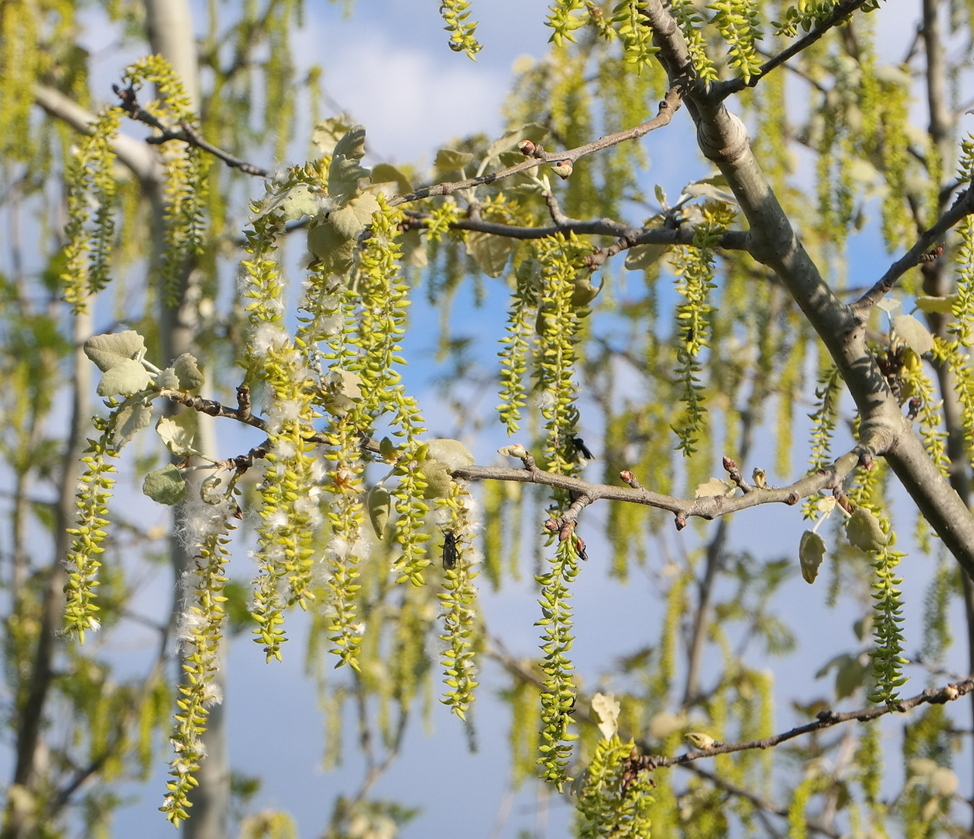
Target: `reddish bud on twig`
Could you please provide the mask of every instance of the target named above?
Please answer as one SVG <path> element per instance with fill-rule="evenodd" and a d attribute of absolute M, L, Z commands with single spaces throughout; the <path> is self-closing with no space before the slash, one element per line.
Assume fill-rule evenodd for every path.
<path fill-rule="evenodd" d="M 526 156 L 533 156 L 537 149 L 537 146 L 532 140 L 526 139 L 519 142 L 517 148 Z"/>

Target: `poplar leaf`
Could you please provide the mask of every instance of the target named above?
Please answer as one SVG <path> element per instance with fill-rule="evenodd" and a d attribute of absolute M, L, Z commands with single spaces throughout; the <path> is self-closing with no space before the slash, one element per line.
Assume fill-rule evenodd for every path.
<path fill-rule="evenodd" d="M 852 696 L 857 690 L 863 686 L 869 668 L 863 665 L 856 656 L 847 655 L 841 657 L 836 673 L 835 690 L 836 698 L 840 700 Z"/>
<path fill-rule="evenodd" d="M 200 387 L 204 382 L 204 378 L 198 366 L 197 360 L 191 353 L 182 353 L 173 363 L 172 368 L 178 378 L 181 389 L 186 390 L 193 390 Z"/>
<path fill-rule="evenodd" d="M 445 173 L 459 170 L 466 165 L 473 159 L 473 155 L 470 153 L 447 149 L 439 150 L 434 161 L 434 166 L 438 173 Z"/>
<path fill-rule="evenodd" d="M 137 400 L 132 404 L 126 404 L 117 412 L 116 419 L 115 434 L 113 439 L 116 446 L 119 450 L 128 442 L 143 428 L 147 427 L 151 421 L 152 411 L 151 405 L 144 400 Z"/>
<path fill-rule="evenodd" d="M 373 185 L 376 186 L 387 184 L 395 184 L 396 188 L 395 193 L 404 195 L 413 191 L 413 186 L 409 180 L 398 168 L 386 163 L 380 163 L 371 170 L 371 180 Z"/>
<path fill-rule="evenodd" d="M 86 340 L 83 349 L 88 358 L 104 373 L 115 367 L 131 359 L 141 359 L 144 355 L 146 350 L 143 337 L 136 332 L 131 330 L 94 336 Z"/>
<path fill-rule="evenodd" d="M 575 276 L 574 284 L 574 288 L 571 299 L 571 305 L 575 308 L 582 308 L 588 306 L 598 295 L 601 291 L 604 285 L 604 281 L 600 286 L 596 287 L 591 283 L 591 275 L 586 273 L 581 273 Z"/>
<path fill-rule="evenodd" d="M 957 299 L 957 295 L 950 295 L 945 297 L 925 296 L 916 297 L 916 305 L 921 311 L 951 314 L 955 303 Z"/>
<path fill-rule="evenodd" d="M 313 217 L 322 211 L 322 204 L 318 194 L 313 192 L 306 184 L 299 184 L 287 190 L 279 204 L 279 208 L 285 222 L 299 219 L 306 216 Z"/>
<path fill-rule="evenodd" d="M 659 261 L 670 249 L 669 245 L 647 244 L 643 245 L 639 245 L 629 249 L 624 263 L 624 267 L 629 270 L 644 270 Z"/>
<path fill-rule="evenodd" d="M 609 740 L 618 732 L 618 719 L 621 709 L 620 704 L 613 695 L 606 695 L 599 692 L 593 696 L 591 703 L 593 712 L 599 720 L 598 725 L 604 740 Z"/>
<path fill-rule="evenodd" d="M 448 497 L 452 487 L 452 477 L 446 464 L 437 459 L 429 458 L 419 463 L 419 470 L 425 479 L 427 484 L 424 490 L 424 498 L 428 500 Z"/>
<path fill-rule="evenodd" d="M 472 257 L 483 272 L 492 278 L 497 278 L 502 275 L 508 260 L 515 248 L 515 243 L 510 238 L 474 231 L 468 233 L 466 240 L 466 251 Z"/>
<path fill-rule="evenodd" d="M 883 532 L 878 519 L 867 508 L 859 508 L 850 517 L 846 524 L 846 531 L 850 544 L 863 550 L 869 552 L 880 550 L 888 545 L 888 536 Z"/>
<path fill-rule="evenodd" d="M 719 175 L 689 184 L 683 190 L 682 198 L 688 196 L 693 198 L 702 197 L 708 198 L 728 204 L 737 204 L 736 199 L 733 194 L 727 187 L 726 177 Z"/>
<path fill-rule="evenodd" d="M 310 226 L 308 233 L 308 248 L 323 264 L 330 271 L 337 274 L 344 274 L 351 266 L 355 251 L 356 242 L 355 238 L 349 238 L 338 232 L 333 224 L 326 222 Z"/>
<path fill-rule="evenodd" d="M 323 211 L 327 202 L 327 197 L 311 190 L 307 184 L 298 184 L 276 194 L 272 194 L 265 198 L 254 216 L 255 221 L 274 213 L 279 213 L 284 221 L 292 221 L 307 216 L 314 218 Z"/>
<path fill-rule="evenodd" d="M 407 230 L 398 240 L 403 253 L 402 264 L 414 268 L 425 268 L 428 264 L 428 255 L 425 241 L 418 230 Z"/>
<path fill-rule="evenodd" d="M 200 454 L 193 446 L 196 428 L 196 418 L 194 412 L 185 411 L 173 417 L 163 417 L 157 422 L 156 429 L 157 433 L 171 453 L 178 457 L 185 457 Z"/>
<path fill-rule="evenodd" d="M 733 495 L 736 491 L 736 486 L 726 481 L 714 477 L 705 482 L 700 484 L 696 487 L 695 494 L 696 498 Z"/>
<path fill-rule="evenodd" d="M 97 389 L 99 395 L 105 397 L 118 395 L 129 396 L 147 389 L 152 377 L 140 361 L 130 358 L 124 360 L 108 369 L 104 373 Z"/>
<path fill-rule="evenodd" d="M 366 130 L 364 126 L 360 125 L 355 125 L 348 130 L 338 141 L 334 149 L 333 155 L 336 157 L 340 156 L 349 159 L 360 159 L 364 157 L 365 153 L 365 144 Z"/>
<path fill-rule="evenodd" d="M 909 348 L 913 350 L 919 355 L 932 351 L 934 347 L 934 340 L 930 332 L 922 325 L 918 319 L 911 315 L 901 315 L 893 318 L 892 332 L 893 336 L 901 341 Z"/>
<path fill-rule="evenodd" d="M 382 485 L 375 485 L 369 490 L 366 500 L 366 505 L 371 523 L 378 540 L 383 540 L 387 522 L 391 513 L 392 499 L 391 494 Z"/>
<path fill-rule="evenodd" d="M 370 172 L 358 162 L 364 156 L 365 130 L 363 126 L 358 125 L 349 130 L 337 143 L 329 170 L 328 185 L 328 193 L 338 204 L 344 204 L 361 191 L 361 180 L 369 178 Z"/>
<path fill-rule="evenodd" d="M 173 367 L 167 367 L 155 376 L 154 383 L 155 388 L 162 390 L 175 390 L 180 389 L 180 385 L 178 377 Z"/>
<path fill-rule="evenodd" d="M 365 229 L 372 220 L 373 213 L 380 209 L 376 197 L 368 192 L 350 200 L 347 205 L 329 214 L 328 221 L 343 240 L 355 240 Z"/>
<path fill-rule="evenodd" d="M 170 464 L 163 468 L 150 472 L 146 476 L 143 483 L 143 491 L 145 495 L 158 503 L 170 506 L 180 503 L 186 497 L 186 485 L 183 476 L 175 466 Z"/>
<path fill-rule="evenodd" d="M 318 148 L 322 156 L 332 155 L 339 141 L 354 125 L 346 114 L 341 114 L 317 123 L 312 132 L 312 141 Z"/>
<path fill-rule="evenodd" d="M 812 584 L 817 577 L 826 551 L 826 545 L 824 540 L 819 534 L 807 530 L 802 534 L 799 549 L 799 554 L 802 577 L 807 583 Z"/>
<path fill-rule="evenodd" d="M 455 469 L 466 466 L 472 466 L 475 462 L 475 458 L 468 448 L 458 440 L 446 438 L 438 438 L 426 442 L 428 457 L 441 462 L 449 469 Z"/>

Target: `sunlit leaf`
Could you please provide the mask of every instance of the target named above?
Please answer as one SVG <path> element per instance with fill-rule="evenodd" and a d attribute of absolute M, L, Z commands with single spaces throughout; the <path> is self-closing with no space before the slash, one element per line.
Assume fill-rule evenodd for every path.
<path fill-rule="evenodd" d="M 121 332 L 92 336 L 85 341 L 83 349 L 88 358 L 104 372 L 133 359 L 141 359 L 144 355 L 146 350 L 143 337 L 136 332 L 131 330 Z"/>

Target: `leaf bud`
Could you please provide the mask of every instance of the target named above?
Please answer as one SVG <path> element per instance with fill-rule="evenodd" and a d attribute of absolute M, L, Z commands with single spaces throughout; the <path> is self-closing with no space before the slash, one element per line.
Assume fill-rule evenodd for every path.
<path fill-rule="evenodd" d="M 573 162 L 567 158 L 556 163 L 552 166 L 553 172 L 563 179 L 570 177 L 573 171 Z"/>
<path fill-rule="evenodd" d="M 504 447 L 498 450 L 498 453 L 504 456 L 514 457 L 524 459 L 527 455 L 527 451 L 522 445 L 517 444 Z"/>
<path fill-rule="evenodd" d="M 531 139 L 526 139 L 519 142 L 517 146 L 520 151 L 526 156 L 530 157 L 536 152 L 537 146 Z"/>

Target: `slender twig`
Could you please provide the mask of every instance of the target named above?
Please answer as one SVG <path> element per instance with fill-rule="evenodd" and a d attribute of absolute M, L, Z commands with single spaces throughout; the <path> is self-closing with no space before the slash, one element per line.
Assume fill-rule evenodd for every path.
<path fill-rule="evenodd" d="M 835 7 L 831 14 L 822 22 L 761 66 L 757 73 L 751 76 L 747 82 L 738 78 L 732 79 L 712 85 L 709 92 L 719 101 L 748 87 L 752 87 L 773 70 L 810 46 L 832 29 L 843 22 L 868 0 L 847 0 Z"/>
<path fill-rule="evenodd" d="M 911 698 L 898 701 L 891 706 L 876 705 L 849 712 L 824 711 L 818 714 L 815 721 L 763 739 L 716 745 L 712 749 L 692 751 L 672 757 L 649 754 L 650 746 L 644 745 L 646 768 L 651 769 L 684 765 L 702 759 L 718 755 L 751 750 L 773 748 L 789 740 L 851 721 L 865 722 L 877 719 L 894 712 L 902 713 L 925 704 L 946 704 L 974 692 L 974 676 L 962 681 L 948 684 L 941 688 L 929 688 Z"/>
<path fill-rule="evenodd" d="M 683 529 L 690 517 L 700 517 L 709 520 L 734 512 L 768 503 L 782 503 L 792 506 L 802 499 L 823 491 L 840 490 L 844 481 L 866 458 L 866 453 L 855 450 L 842 456 L 830 466 L 808 474 L 784 488 L 755 488 L 752 492 L 735 497 L 709 496 L 691 499 L 682 499 L 657 493 L 641 487 L 630 471 L 626 470 L 621 477 L 629 485 L 625 487 L 593 483 L 577 478 L 528 467 L 520 469 L 474 466 L 456 468 L 452 473 L 454 477 L 469 480 L 494 480 L 537 484 L 566 490 L 578 497 L 584 496 L 592 501 L 607 500 L 635 503 L 675 513 L 677 529 Z"/>
<path fill-rule="evenodd" d="M 867 317 L 871 309 L 890 291 L 905 272 L 923 261 L 926 257 L 949 230 L 974 211 L 974 191 L 970 187 L 958 196 L 954 203 L 941 217 L 934 226 L 921 235 L 913 247 L 902 257 L 891 265 L 887 271 L 861 298 L 851 305 L 853 312 L 861 318 Z"/>
<path fill-rule="evenodd" d="M 268 170 L 242 160 L 206 141 L 188 121 L 181 121 L 179 131 L 175 131 L 163 124 L 157 117 L 140 106 L 132 88 L 121 89 L 118 85 L 113 85 L 114 92 L 119 96 L 121 108 L 134 120 L 150 126 L 158 131 L 158 135 L 147 138 L 146 143 L 158 145 L 175 140 L 200 149 L 216 157 L 232 168 L 236 168 L 247 174 L 259 177 L 267 177 Z"/>
<path fill-rule="evenodd" d="M 639 139 L 654 130 L 668 125 L 682 103 L 682 86 L 676 85 L 670 89 L 665 98 L 659 104 L 657 116 L 633 128 L 611 134 L 573 149 L 551 153 L 540 151 L 530 158 L 499 171 L 456 182 L 445 182 L 422 188 L 406 195 L 394 198 L 389 203 L 394 206 L 410 203 L 433 196 L 448 195 L 452 193 L 490 184 L 533 169 L 545 164 L 566 161 L 573 163 L 583 157 L 627 141 Z"/>

